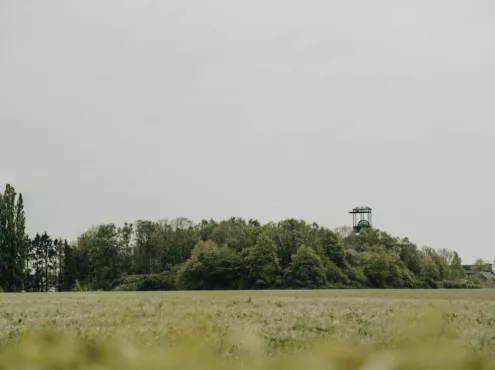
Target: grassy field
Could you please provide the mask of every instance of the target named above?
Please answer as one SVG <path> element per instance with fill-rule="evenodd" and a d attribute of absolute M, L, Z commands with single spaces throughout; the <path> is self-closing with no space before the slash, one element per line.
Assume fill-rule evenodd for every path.
<path fill-rule="evenodd" d="M 77 368 L 86 369 L 188 369 L 241 368 L 245 369 L 286 368 L 359 369 L 477 369 L 494 368 L 492 362 L 495 357 L 495 290 L 352 290 L 338 291 L 315 291 L 103 293 L 0 294 L 0 368 L 53 369 Z"/>

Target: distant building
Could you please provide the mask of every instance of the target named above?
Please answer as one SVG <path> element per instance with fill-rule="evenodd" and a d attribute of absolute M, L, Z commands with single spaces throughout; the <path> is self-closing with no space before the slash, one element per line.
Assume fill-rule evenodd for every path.
<path fill-rule="evenodd" d="M 491 273 L 493 272 L 487 272 L 483 271 L 478 273 L 479 276 L 484 278 L 486 280 L 491 280 L 489 279 L 495 280 L 495 274 Z"/>
<path fill-rule="evenodd" d="M 486 272 L 482 271 L 484 272 L 478 272 L 480 273 L 474 275 L 473 278 L 479 282 L 483 287 L 490 288 L 495 288 L 495 275 L 491 272 Z"/>
<path fill-rule="evenodd" d="M 479 268 L 479 270 L 485 272 L 489 272 L 493 273 L 495 271 L 493 265 L 489 263 L 487 263 L 481 268 Z M 462 266 L 466 273 L 468 275 L 472 274 L 475 267 L 479 267 L 476 265 L 462 265 Z"/>
<path fill-rule="evenodd" d="M 488 263 L 483 266 L 475 265 L 462 265 L 465 271 L 470 280 L 475 280 L 479 282 L 482 286 L 491 288 L 495 287 L 495 269 L 493 265 Z"/>

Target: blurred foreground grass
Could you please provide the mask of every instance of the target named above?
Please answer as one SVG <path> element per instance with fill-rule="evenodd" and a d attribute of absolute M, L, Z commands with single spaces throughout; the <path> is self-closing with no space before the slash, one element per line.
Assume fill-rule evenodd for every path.
<path fill-rule="evenodd" d="M 98 293 L 0 295 L 0 369 L 225 369 L 366 369 L 495 369 L 495 293 L 490 290 L 472 291 L 302 291 L 266 292 Z"/>

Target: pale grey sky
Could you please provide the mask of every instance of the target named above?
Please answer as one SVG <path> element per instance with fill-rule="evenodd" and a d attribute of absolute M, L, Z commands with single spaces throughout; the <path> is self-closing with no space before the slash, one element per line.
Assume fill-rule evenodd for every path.
<path fill-rule="evenodd" d="M 347 1 L 325 0 L 207 0 L 98 0 L 70 1 L 0 0 L 0 187 L 8 182 L 25 195 L 29 232 L 43 231 L 73 239 L 92 224 L 185 216 L 191 219 L 240 217 L 274 221 L 290 217 L 301 218 L 333 228 L 352 222 L 348 212 L 355 205 L 373 206 L 375 225 L 397 236 L 407 236 L 420 245 L 456 249 L 467 263 L 479 257 L 495 260 L 491 231 L 494 222 L 495 160 L 495 4 L 489 0 Z"/>

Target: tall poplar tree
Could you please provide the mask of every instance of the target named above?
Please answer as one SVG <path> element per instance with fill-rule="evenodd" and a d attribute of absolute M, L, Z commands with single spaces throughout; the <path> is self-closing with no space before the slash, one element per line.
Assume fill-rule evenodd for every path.
<path fill-rule="evenodd" d="M 5 286 L 6 276 L 6 260 L 5 241 L 5 213 L 4 196 L 0 191 L 0 290 L 3 290 Z"/>
<path fill-rule="evenodd" d="M 29 238 L 26 232 L 26 220 L 24 208 L 24 203 L 22 194 L 20 192 L 16 206 L 15 230 L 16 246 L 16 266 L 17 276 L 16 285 L 22 288 L 21 289 L 25 288 L 25 281 L 28 270 L 28 262 L 29 242 Z"/>
<path fill-rule="evenodd" d="M 20 291 L 23 287 L 24 274 L 26 259 L 26 246 L 25 221 L 23 200 L 20 194 L 16 204 L 16 193 L 13 187 L 7 184 L 4 193 L 1 197 L 0 202 L 0 286 L 7 291 Z"/>

